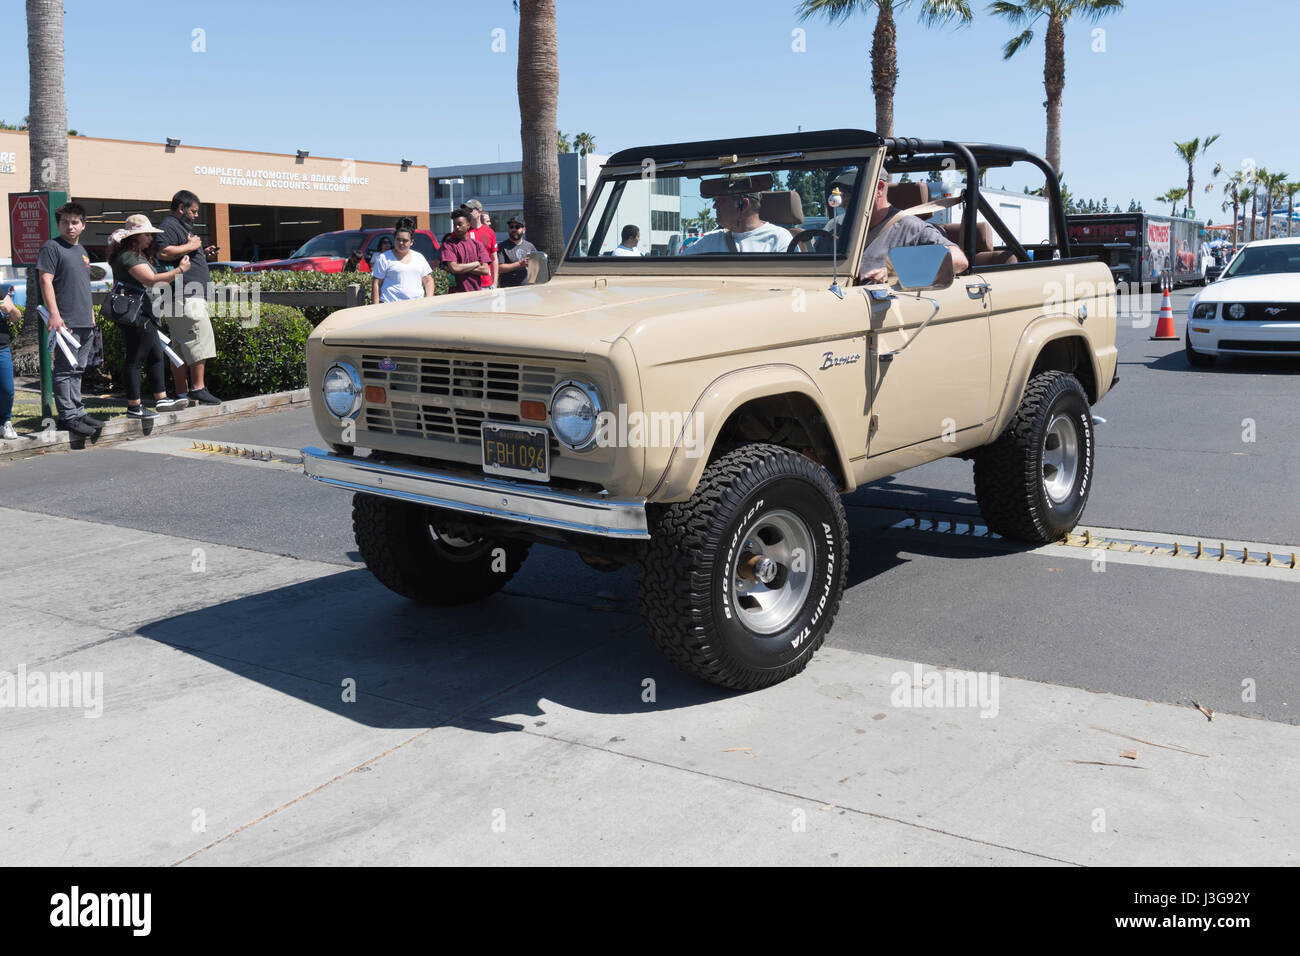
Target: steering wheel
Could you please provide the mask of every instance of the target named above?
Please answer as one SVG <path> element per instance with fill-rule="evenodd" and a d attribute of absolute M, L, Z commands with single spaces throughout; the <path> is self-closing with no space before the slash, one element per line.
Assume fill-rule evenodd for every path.
<path fill-rule="evenodd" d="M 822 229 L 814 229 L 810 230 L 803 230 L 794 235 L 786 250 L 787 254 L 802 251 L 796 248 L 802 241 L 811 243 L 809 250 L 801 250 L 817 253 L 832 252 L 832 234 Z"/>

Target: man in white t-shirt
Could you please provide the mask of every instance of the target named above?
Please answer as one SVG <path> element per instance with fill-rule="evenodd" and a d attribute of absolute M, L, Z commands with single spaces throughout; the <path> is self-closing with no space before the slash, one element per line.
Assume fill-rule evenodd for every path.
<path fill-rule="evenodd" d="M 720 228 L 704 235 L 699 240 L 681 251 L 682 255 L 737 252 L 744 253 L 786 253 L 793 238 L 792 234 L 782 227 L 762 221 L 759 215 L 761 196 L 757 193 L 736 192 L 718 196 L 713 199 L 715 215 Z"/>
<path fill-rule="evenodd" d="M 426 258 L 412 247 L 413 232 L 399 226 L 394 235 L 394 248 L 375 255 L 371 263 L 372 279 L 372 294 L 374 302 L 394 302 L 434 295 L 432 269 Z"/>
<path fill-rule="evenodd" d="M 621 233 L 621 243 L 612 252 L 612 256 L 623 257 L 640 257 L 641 253 L 637 248 L 640 238 L 639 226 L 628 224 L 623 227 Z"/>

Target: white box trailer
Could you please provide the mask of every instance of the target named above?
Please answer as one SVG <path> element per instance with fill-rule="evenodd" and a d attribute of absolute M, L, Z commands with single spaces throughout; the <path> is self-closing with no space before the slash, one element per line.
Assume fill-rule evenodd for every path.
<path fill-rule="evenodd" d="M 1013 191 L 980 186 L 980 196 L 988 203 L 1021 243 L 1027 248 L 1042 243 L 1050 242 L 1050 204 L 1047 198 Z M 959 183 L 949 186 L 936 183 L 929 183 L 931 199 L 950 196 L 962 196 L 965 184 Z M 945 209 L 935 214 L 931 221 L 937 223 L 954 222 L 953 209 Z M 986 222 L 985 217 L 979 213 L 978 222 Z"/>

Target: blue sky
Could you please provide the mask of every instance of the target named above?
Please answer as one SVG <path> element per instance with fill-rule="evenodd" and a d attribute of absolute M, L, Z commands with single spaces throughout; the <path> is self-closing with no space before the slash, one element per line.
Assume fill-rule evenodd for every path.
<path fill-rule="evenodd" d="M 174 4 L 64 0 L 69 123 L 86 135 L 156 141 L 171 135 L 192 144 L 392 161 L 405 157 L 426 165 L 511 160 L 520 156 L 516 72 L 517 17 L 508 0 L 476 0 L 466 3 L 249 2 Z M 793 0 L 727 2 L 558 0 L 561 130 L 594 133 L 600 153 L 651 143 L 841 126 L 874 127 L 868 59 L 874 16 L 858 16 L 840 26 L 798 21 Z M 1092 23 L 1076 22 L 1068 28 L 1062 155 L 1066 183 L 1078 195 L 1157 207 L 1153 197 L 1187 180 L 1171 142 L 1217 132 L 1223 135 L 1197 169 L 1198 193 L 1216 159 L 1233 169 L 1245 159 L 1300 177 L 1295 73 L 1281 38 L 1295 33 L 1290 0 L 1129 0 L 1128 9 L 1103 21 L 1105 52 L 1093 52 Z M 1000 47 L 1015 31 L 975 0 L 976 22 L 966 29 L 925 30 L 909 9 L 898 12 L 900 79 L 895 104 L 897 134 L 998 142 L 1045 151 L 1042 32 L 1010 62 L 1001 60 Z M 0 117 L 14 123 L 28 111 L 23 6 L 8 1 L 1 24 L 11 54 L 0 62 Z M 1024 183 L 994 172 L 989 184 L 1019 188 Z M 1218 203 L 1202 200 L 1200 212 L 1222 222 Z M 205 30 L 206 52 L 191 51 L 194 29 Z M 806 52 L 793 52 L 794 29 L 805 29 Z M 177 78 L 171 90 L 153 84 L 161 77 Z"/>

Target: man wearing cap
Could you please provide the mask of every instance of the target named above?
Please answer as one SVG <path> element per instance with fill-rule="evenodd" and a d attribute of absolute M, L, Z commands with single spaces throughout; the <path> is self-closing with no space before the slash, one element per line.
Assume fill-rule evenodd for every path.
<path fill-rule="evenodd" d="M 891 205 L 887 198 L 887 180 L 882 177 L 877 182 L 867 237 L 867 242 L 860 264 L 859 273 L 863 281 L 869 283 L 886 282 L 888 277 L 888 252 L 894 247 L 934 244 L 949 247 L 955 274 L 959 274 L 969 267 L 969 262 L 962 249 L 948 239 L 944 232 L 934 224 L 906 214 Z"/>
<path fill-rule="evenodd" d="M 509 239 L 498 247 L 498 270 L 501 287 L 512 287 L 524 284 L 527 274 L 527 258 L 530 253 L 537 251 L 535 246 L 524 237 L 525 225 L 522 217 L 515 216 L 508 220 Z"/>
<path fill-rule="evenodd" d="M 780 226 L 765 222 L 759 217 L 760 195 L 756 192 L 745 192 L 749 182 L 742 180 L 732 188 L 713 199 L 715 216 L 720 228 L 704 235 L 698 241 L 681 251 L 682 255 L 709 253 L 785 253 L 794 237 L 789 231 Z"/>
<path fill-rule="evenodd" d="M 470 217 L 470 234 L 480 242 L 489 254 L 491 266 L 491 274 L 482 277 L 481 288 L 491 288 L 497 281 L 497 243 L 494 230 L 483 222 L 481 201 L 472 198 L 463 204 Z"/>

